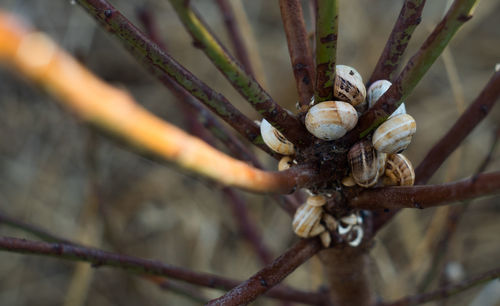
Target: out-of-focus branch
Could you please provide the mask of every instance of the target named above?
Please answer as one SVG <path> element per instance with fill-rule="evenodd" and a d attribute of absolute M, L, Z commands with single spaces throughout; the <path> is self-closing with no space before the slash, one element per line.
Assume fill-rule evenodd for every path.
<path fill-rule="evenodd" d="M 310 239 L 306 240 L 301 240 L 279 257 L 270 265 L 255 274 L 247 280 L 220 297 L 209 302 L 207 305 L 241 305 L 250 303 L 258 297 L 266 292 L 279 283 L 287 276 L 321 249 L 321 242 L 317 239 Z"/>
<path fill-rule="evenodd" d="M 314 94 L 314 66 L 310 47 L 300 1 L 296 0 L 281 0 L 279 2 L 283 24 L 287 39 L 289 53 L 296 82 L 297 89 L 299 97 L 299 104 L 303 107 L 302 111 L 306 110 Z"/>
<path fill-rule="evenodd" d="M 409 296 L 393 302 L 384 303 L 380 303 L 379 306 L 405 306 L 422 304 L 428 302 L 446 298 L 451 296 L 462 292 L 468 289 L 494 279 L 500 277 L 500 268 L 496 268 L 496 269 L 489 271 L 477 276 L 463 281 L 458 283 L 449 285 L 432 292 L 419 294 L 413 296 Z"/>
<path fill-rule="evenodd" d="M 373 107 L 359 118 L 358 123 L 354 129 L 349 132 L 339 140 L 348 144 L 352 144 L 366 136 L 388 118 L 392 112 L 396 110 L 404 99 L 410 94 L 418 83 L 438 57 L 454 35 L 463 24 L 471 18 L 474 5 L 477 0 L 455 0 L 442 20 L 436 27 L 417 52 L 408 62 L 393 84 L 377 102 Z"/>
<path fill-rule="evenodd" d="M 215 66 L 219 69 L 238 92 L 268 121 L 276 128 L 282 132 L 289 140 L 299 147 L 304 146 L 309 144 L 312 138 L 305 128 L 298 119 L 284 109 L 271 98 L 251 75 L 247 74 L 244 70 L 231 56 L 217 40 L 214 36 L 204 24 L 200 17 L 190 8 L 190 3 L 183 0 L 170 0 L 180 19 L 193 38 L 197 46 L 208 56 Z"/>
<path fill-rule="evenodd" d="M 421 16 L 426 0 L 407 0 L 405 1 L 388 40 L 375 68 L 368 82 L 370 84 L 378 80 L 392 80 L 393 76 L 401 62 L 404 53 L 414 31 L 421 21 Z"/>
<path fill-rule="evenodd" d="M 438 185 L 434 185 L 403 187 L 391 187 L 377 188 L 364 191 L 350 201 L 350 205 L 356 208 L 373 210 L 377 209 L 426 208 L 444 205 L 454 202 L 496 193 L 500 193 L 500 172 L 491 172 L 493 173 L 480 174 L 464 180 L 456 182 Z"/>
<path fill-rule="evenodd" d="M 261 192 L 279 192 L 286 193 L 303 184 L 307 184 L 314 176 L 313 172 L 298 166 L 285 171 L 277 172 L 262 171 L 238 160 L 232 158 L 213 148 L 199 139 L 192 136 L 154 116 L 135 102 L 131 96 L 122 91 L 108 85 L 97 78 L 67 54 L 58 48 L 51 39 L 40 33 L 29 32 L 7 15 L 0 15 L 0 60 L 10 64 L 27 78 L 41 85 L 84 120 L 102 129 L 125 140 L 132 145 L 194 172 L 201 174 L 225 184 Z"/>
<path fill-rule="evenodd" d="M 336 58 L 338 31 L 338 5 L 336 0 L 318 0 L 318 10 L 316 13 L 317 18 L 316 23 L 316 75 L 315 98 L 316 103 L 333 99 L 333 89 L 336 72 Z"/>
<path fill-rule="evenodd" d="M 108 252 L 96 249 L 58 243 L 51 243 L 31 241 L 22 239 L 7 237 L 0 237 L 0 250 L 17 253 L 22 253 L 48 256 L 60 259 L 65 259 L 75 261 L 85 261 L 91 263 L 95 268 L 103 266 L 114 267 L 142 274 L 162 276 L 168 277 L 201 286 L 225 290 L 229 290 L 237 286 L 241 282 L 211 274 L 191 271 L 187 269 L 173 266 L 156 261 Z M 324 298 L 321 294 L 306 292 L 294 289 L 284 286 L 279 286 L 270 290 L 266 295 L 273 298 L 299 302 L 316 305 Z"/>
<path fill-rule="evenodd" d="M 105 0 L 76 0 L 89 14 L 102 24 L 104 28 L 119 39 L 130 53 L 154 75 L 161 80 L 163 78 L 171 78 L 201 102 L 225 121 L 242 135 L 264 151 L 269 152 L 262 140 L 258 126 L 251 120 L 238 110 L 221 94 L 213 90 L 176 61 L 136 27 L 116 9 Z"/>

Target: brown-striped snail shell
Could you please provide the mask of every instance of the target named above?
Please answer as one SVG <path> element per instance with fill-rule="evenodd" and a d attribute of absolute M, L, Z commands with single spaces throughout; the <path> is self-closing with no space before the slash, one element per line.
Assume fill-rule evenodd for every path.
<path fill-rule="evenodd" d="M 336 74 L 334 87 L 334 91 L 333 96 L 340 100 L 347 102 L 351 104 L 355 107 L 359 107 L 365 102 L 366 94 L 366 89 L 363 83 L 361 75 L 353 68 L 348 66 L 342 65 L 336 65 Z"/>
<path fill-rule="evenodd" d="M 335 140 L 345 135 L 346 132 L 352 130 L 357 123 L 358 116 L 356 111 L 353 106 L 348 103 L 339 101 L 325 101 L 317 104 L 310 108 L 305 118 L 305 124 L 308 131 L 318 138 L 325 140 Z"/>
<path fill-rule="evenodd" d="M 260 125 L 260 129 L 263 140 L 266 145 L 271 149 L 276 152 L 280 154 L 287 155 L 293 155 L 295 152 L 294 144 L 289 141 L 275 128 L 270 124 L 267 120 L 263 119 Z"/>
<path fill-rule="evenodd" d="M 383 180 L 384 185 L 413 186 L 415 179 L 415 175 L 413 167 L 411 163 L 404 155 L 400 154 L 389 154 L 387 160 L 386 165 L 385 176 Z"/>
<path fill-rule="evenodd" d="M 390 88 L 392 84 L 390 81 L 386 80 L 378 80 L 371 84 L 367 91 L 367 95 L 368 107 L 371 108 L 384 93 Z M 393 117 L 399 114 L 406 114 L 406 110 L 404 102 L 402 102 L 398 108 L 393 112 L 389 118 Z"/>
<path fill-rule="evenodd" d="M 348 153 L 348 160 L 350 165 L 352 177 L 357 184 L 362 187 L 368 187 L 372 186 L 376 184 L 379 176 L 379 166 L 377 157 L 377 153 L 372 144 L 370 140 L 365 139 L 354 144 L 351 148 Z"/>
<path fill-rule="evenodd" d="M 303 204 L 297 210 L 294 216 L 292 224 L 294 232 L 299 236 L 305 238 L 314 236 L 313 234 L 317 235 L 321 233 L 320 229 L 325 230 L 323 226 L 319 224 L 321 217 L 323 211 L 321 206 L 315 206 Z"/>
<path fill-rule="evenodd" d="M 378 170 L 378 174 L 379 178 L 383 176 L 385 172 L 386 166 L 387 157 L 387 153 L 385 153 L 377 151 L 377 156 Z"/>
<path fill-rule="evenodd" d="M 283 171 L 288 169 L 292 166 L 293 162 L 293 159 L 289 156 L 283 156 L 280 160 L 278 164 L 278 169 L 279 171 Z"/>
<path fill-rule="evenodd" d="M 411 141 L 412 137 L 416 131 L 416 123 L 412 116 L 405 114 L 400 114 L 389 119 L 378 127 L 374 133 L 372 138 L 372 142 L 376 150 L 381 152 L 390 154 L 399 153 L 406 149 Z"/>

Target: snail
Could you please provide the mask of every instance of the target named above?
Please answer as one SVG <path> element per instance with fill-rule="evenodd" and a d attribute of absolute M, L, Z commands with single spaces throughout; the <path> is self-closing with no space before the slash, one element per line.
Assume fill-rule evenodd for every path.
<path fill-rule="evenodd" d="M 326 202 L 323 196 L 310 196 L 306 202 L 306 203 L 300 206 L 295 213 L 292 224 L 294 232 L 299 236 L 305 238 L 316 236 L 320 234 L 326 230 L 324 226 L 319 223 L 321 219 L 323 211 L 322 207 Z"/>
<path fill-rule="evenodd" d="M 390 81 L 386 80 L 378 80 L 371 84 L 367 91 L 367 95 L 368 107 L 371 108 L 386 91 L 390 88 L 392 84 Z M 393 117 L 399 114 L 406 114 L 406 110 L 404 102 L 402 102 L 398 108 L 389 116 L 389 118 Z"/>
<path fill-rule="evenodd" d="M 263 119 L 260 125 L 260 129 L 263 140 L 266 145 L 271 149 L 276 152 L 280 154 L 287 155 L 294 155 L 295 151 L 294 145 L 288 140 L 275 128 L 270 124 L 267 120 Z"/>
<path fill-rule="evenodd" d="M 278 164 L 278 169 L 279 171 L 283 171 L 288 169 L 292 166 L 293 162 L 292 158 L 289 156 L 283 156 L 280 160 Z"/>
<path fill-rule="evenodd" d="M 378 177 L 382 177 L 384 175 L 386 167 L 387 155 L 387 153 L 379 152 L 377 150 L 377 154 L 378 172 Z"/>
<path fill-rule="evenodd" d="M 412 186 L 415 180 L 415 175 L 413 167 L 411 163 L 404 155 L 400 154 L 389 154 L 387 160 L 385 174 L 383 181 L 384 185 Z"/>
<path fill-rule="evenodd" d="M 374 133 L 372 139 L 373 145 L 377 151 L 390 154 L 399 153 L 405 150 L 411 141 L 413 135 L 416 131 L 416 122 L 409 114 L 400 114 L 389 119 L 378 127 Z"/>
<path fill-rule="evenodd" d="M 356 110 L 349 103 L 338 101 L 325 101 L 317 104 L 310 108 L 305 118 L 305 124 L 308 131 L 318 138 L 325 140 L 335 140 L 345 135 L 346 132 L 354 128 L 357 123 L 358 117 Z"/>
<path fill-rule="evenodd" d="M 362 187 L 368 187 L 372 186 L 376 184 L 379 176 L 379 165 L 377 157 L 377 153 L 374 148 L 370 140 L 365 139 L 354 144 L 351 148 L 348 153 L 348 160 L 350 165 L 352 177 L 357 184 Z"/>
<path fill-rule="evenodd" d="M 353 106 L 357 108 L 364 108 L 366 93 L 366 89 L 363 83 L 361 75 L 353 68 L 345 65 L 336 65 L 336 74 L 334 87 L 334 91 L 333 95 L 338 99 L 349 103 Z"/>

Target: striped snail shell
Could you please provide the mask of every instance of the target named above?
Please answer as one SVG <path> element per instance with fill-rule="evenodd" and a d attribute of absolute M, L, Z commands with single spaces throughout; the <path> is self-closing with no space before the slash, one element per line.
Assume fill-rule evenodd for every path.
<path fill-rule="evenodd" d="M 292 224 L 294 232 L 299 236 L 305 238 L 314 236 L 314 234 L 318 235 L 322 232 L 321 229 L 326 230 L 320 223 L 321 217 L 323 211 L 321 206 L 313 206 L 306 203 L 300 206 L 296 211 L 293 220 Z"/>
<path fill-rule="evenodd" d="M 386 80 L 378 80 L 371 84 L 367 91 L 367 95 L 368 107 L 371 108 L 386 91 L 390 88 L 392 84 L 390 81 Z M 393 117 L 399 114 L 406 114 L 406 110 L 404 102 L 402 102 L 398 108 L 393 112 L 389 118 Z"/>
<path fill-rule="evenodd" d="M 287 155 L 293 155 L 295 152 L 294 144 L 289 141 L 275 128 L 270 124 L 267 120 L 263 119 L 260 125 L 260 129 L 263 140 L 266 145 L 271 149 L 276 152 L 280 154 Z"/>
<path fill-rule="evenodd" d="M 357 123 L 358 117 L 356 110 L 349 103 L 338 101 L 325 101 L 317 104 L 310 108 L 305 118 L 305 124 L 308 131 L 318 138 L 325 140 L 334 140 L 344 136 L 346 132 L 354 128 Z"/>
<path fill-rule="evenodd" d="M 368 187 L 372 186 L 376 184 L 379 176 L 379 166 L 377 157 L 377 153 L 372 144 L 370 140 L 365 139 L 354 144 L 351 148 L 348 153 L 348 159 L 351 169 L 352 176 L 354 180 L 359 186 L 364 187 Z"/>
<path fill-rule="evenodd" d="M 384 175 L 386 167 L 387 155 L 387 153 L 385 153 L 377 151 L 378 172 L 378 176 L 381 177 Z"/>
<path fill-rule="evenodd" d="M 387 160 L 385 174 L 383 181 L 384 185 L 413 186 L 415 179 L 415 175 L 413 167 L 410 161 L 402 154 L 389 154 Z"/>
<path fill-rule="evenodd" d="M 365 103 L 366 93 L 366 89 L 363 83 L 361 75 L 353 68 L 349 66 L 343 65 L 336 65 L 336 74 L 334 88 L 334 97 L 342 101 L 348 102 L 355 107 L 361 107 L 362 104 Z"/>
<path fill-rule="evenodd" d="M 376 150 L 381 152 L 390 154 L 399 153 L 406 149 L 411 141 L 412 137 L 416 131 L 416 123 L 412 116 L 405 114 L 400 114 L 389 119 L 379 126 L 374 133 L 372 139 L 373 144 Z"/>

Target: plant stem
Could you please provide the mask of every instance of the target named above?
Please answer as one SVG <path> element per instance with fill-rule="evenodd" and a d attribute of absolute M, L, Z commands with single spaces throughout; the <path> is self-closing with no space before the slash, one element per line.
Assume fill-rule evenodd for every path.
<path fill-rule="evenodd" d="M 350 201 L 350 205 L 356 208 L 373 210 L 377 209 L 426 208 L 444 205 L 454 202 L 496 193 L 500 192 L 500 172 L 491 172 L 493 173 L 480 174 L 464 180 L 456 182 L 438 185 L 434 185 L 403 187 L 391 187 L 377 188 L 364 191 Z"/>
<path fill-rule="evenodd" d="M 128 51 L 143 65 L 158 78 L 166 77 L 171 78 L 211 110 L 219 116 L 242 135 L 257 146 L 267 151 L 267 149 L 261 138 L 259 129 L 257 125 L 234 107 L 222 94 L 216 92 L 205 84 L 177 62 L 137 28 L 109 3 L 105 0 L 77 0 L 77 2 L 92 16 L 103 25 L 105 29 L 118 38 L 125 46 Z"/>
<path fill-rule="evenodd" d="M 199 17 L 190 7 L 190 3 L 183 0 L 170 0 L 180 19 L 193 38 L 196 44 L 210 59 L 213 63 L 224 75 L 233 86 L 262 116 L 287 137 L 291 142 L 300 147 L 308 145 L 311 137 L 303 125 L 294 116 L 290 114 L 271 98 L 251 75 L 247 74 L 244 70 L 230 55 L 210 32 Z"/>
<path fill-rule="evenodd" d="M 207 303 L 207 305 L 238 305 L 247 304 L 253 301 L 258 297 L 266 292 L 279 283 L 287 276 L 321 249 L 321 244 L 319 239 L 310 239 L 306 240 L 301 240 L 279 257 L 270 265 L 255 274 L 247 280 L 231 290 L 224 295 Z"/>
<path fill-rule="evenodd" d="M 404 53 L 414 31 L 421 21 L 421 16 L 426 0 L 406 0 L 403 5 L 398 18 L 395 24 L 388 40 L 375 68 L 368 82 L 370 84 L 378 80 L 392 80 L 393 76 L 401 62 Z"/>
<path fill-rule="evenodd" d="M 315 103 L 331 100 L 333 99 L 333 90 L 336 71 L 336 57 L 338 26 L 338 5 L 336 0 L 318 0 L 318 6 L 316 26 L 316 75 L 315 98 Z"/>
<path fill-rule="evenodd" d="M 117 254 L 96 249 L 58 243 L 51 243 L 31 241 L 22 239 L 7 237 L 0 237 L 0 250 L 17 253 L 22 253 L 47 256 L 75 261 L 85 261 L 91 263 L 94 268 L 105 266 L 114 267 L 142 274 L 162 276 L 168 277 L 201 286 L 225 290 L 229 290 L 239 284 L 239 281 L 226 278 L 206 273 L 201 273 L 151 260 L 144 259 L 131 256 Z M 321 294 L 306 292 L 283 286 L 279 286 L 270 290 L 267 294 L 268 297 L 311 304 L 318 304 L 323 298 Z"/>
<path fill-rule="evenodd" d="M 425 74 L 447 45 L 453 36 L 462 25 L 472 17 L 473 7 L 477 0 L 455 0 L 446 14 L 417 52 L 408 62 L 393 84 L 377 102 L 376 104 L 360 117 L 357 126 L 340 139 L 343 143 L 353 144 L 361 138 L 365 137 L 388 118 L 390 114 L 398 108 L 402 101 L 408 97 L 420 80 Z"/>
<path fill-rule="evenodd" d="M 283 24 L 287 39 L 289 53 L 296 82 L 297 89 L 299 97 L 299 103 L 302 107 L 302 111 L 306 111 L 311 99 L 314 95 L 314 66 L 305 24 L 301 4 L 299 0 L 280 0 L 279 2 Z"/>

